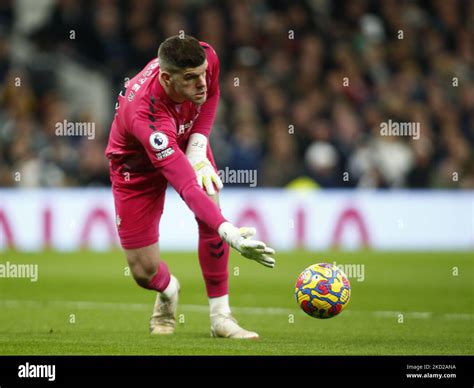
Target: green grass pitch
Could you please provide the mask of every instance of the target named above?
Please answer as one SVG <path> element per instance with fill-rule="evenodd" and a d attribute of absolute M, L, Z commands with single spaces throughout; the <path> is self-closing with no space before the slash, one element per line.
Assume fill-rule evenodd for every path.
<path fill-rule="evenodd" d="M 72 253 L 45 252 L 28 254 L 9 251 L 0 254 L 0 262 L 39 264 L 39 275 L 37 283 L 26 279 L 0 278 L 0 355 L 396 355 L 452 355 L 473 354 L 473 324 L 474 256 L 471 252 L 415 253 L 401 252 L 383 253 L 371 251 L 345 252 L 287 252 L 277 254 L 277 268 L 270 270 L 235 254 L 230 257 L 230 299 L 236 316 L 243 327 L 260 332 L 260 340 L 244 341 L 210 338 L 207 301 L 196 253 L 162 253 L 172 271 L 180 280 L 182 286 L 177 330 L 173 336 L 153 337 L 148 334 L 148 322 L 155 296 L 153 292 L 139 288 L 127 273 L 125 259 L 120 251 L 97 253 L 87 251 Z M 364 264 L 365 280 L 351 279 L 352 295 L 348 308 L 335 318 L 321 321 L 307 316 L 297 307 L 294 296 L 294 284 L 300 272 L 311 263 L 335 261 L 339 264 Z"/>

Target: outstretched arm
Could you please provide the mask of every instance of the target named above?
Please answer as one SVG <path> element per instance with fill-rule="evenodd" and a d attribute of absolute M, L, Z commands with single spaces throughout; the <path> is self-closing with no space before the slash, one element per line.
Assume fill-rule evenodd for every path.
<path fill-rule="evenodd" d="M 196 217 L 218 233 L 221 238 L 245 257 L 256 261 L 268 267 L 273 267 L 275 262 L 270 256 L 274 253 L 273 249 L 266 247 L 265 243 L 251 239 L 251 234 L 248 229 L 235 227 L 226 220 L 217 206 L 199 186 L 196 179 L 196 174 L 186 156 L 177 145 L 175 132 L 171 129 L 173 125 L 169 118 L 164 116 L 159 120 L 154 120 L 161 124 L 150 128 L 149 122 L 143 118 L 136 119 L 132 126 L 132 132 L 137 140 L 142 144 L 149 159 L 154 166 L 176 190 Z"/>
<path fill-rule="evenodd" d="M 275 253 L 273 249 L 268 247 L 263 242 L 251 239 L 255 234 L 255 228 L 237 228 L 230 223 L 226 221 L 217 206 L 199 186 L 196 181 L 194 171 L 184 154 L 179 150 L 177 151 L 181 154 L 176 157 L 173 162 L 167 164 L 161 168 L 161 172 L 168 181 L 179 194 L 196 216 L 214 230 L 218 232 L 219 236 L 233 248 L 237 250 L 241 255 L 249 259 L 254 260 L 267 267 L 273 268 L 275 264 L 275 260 L 270 256 Z"/>

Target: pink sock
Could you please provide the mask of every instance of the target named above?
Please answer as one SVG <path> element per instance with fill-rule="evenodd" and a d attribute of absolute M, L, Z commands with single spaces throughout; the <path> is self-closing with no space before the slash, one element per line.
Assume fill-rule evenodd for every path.
<path fill-rule="evenodd" d="M 212 298 L 222 296 L 228 294 L 228 268 L 229 248 L 227 244 L 223 242 L 216 232 L 207 226 L 202 222 L 198 220 L 199 236 L 199 241 L 198 252 L 200 264 L 206 287 L 208 297 Z"/>
<path fill-rule="evenodd" d="M 170 273 L 167 266 L 165 262 L 160 260 L 157 270 L 157 272 L 153 277 L 148 285 L 147 289 L 152 289 L 161 292 L 165 290 L 168 286 L 170 282 L 171 276 L 170 278 Z"/>

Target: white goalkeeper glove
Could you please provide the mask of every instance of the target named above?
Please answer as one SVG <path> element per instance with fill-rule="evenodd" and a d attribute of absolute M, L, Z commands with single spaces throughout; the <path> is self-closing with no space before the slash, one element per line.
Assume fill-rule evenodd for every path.
<path fill-rule="evenodd" d="M 223 184 L 211 163 L 207 158 L 206 151 L 207 153 L 207 145 L 208 141 L 206 136 L 197 133 L 191 135 L 189 139 L 186 155 L 196 174 L 198 185 L 206 190 L 207 194 L 212 195 L 216 194 L 215 185 L 219 191 L 223 188 Z"/>
<path fill-rule="evenodd" d="M 256 233 L 255 228 L 250 228 L 246 227 L 238 228 L 228 222 L 224 222 L 219 226 L 218 231 L 219 236 L 233 248 L 237 250 L 244 257 L 257 262 L 267 267 L 272 268 L 275 266 L 275 260 L 269 256 L 275 254 L 275 251 L 263 242 L 251 239 Z"/>

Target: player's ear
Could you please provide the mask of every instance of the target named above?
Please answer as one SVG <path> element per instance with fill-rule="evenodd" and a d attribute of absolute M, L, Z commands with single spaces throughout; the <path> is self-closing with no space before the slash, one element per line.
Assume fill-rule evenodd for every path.
<path fill-rule="evenodd" d="M 160 70 L 160 72 L 159 76 L 161 80 L 165 85 L 169 86 L 171 82 L 171 74 L 168 72 L 164 70 Z"/>

